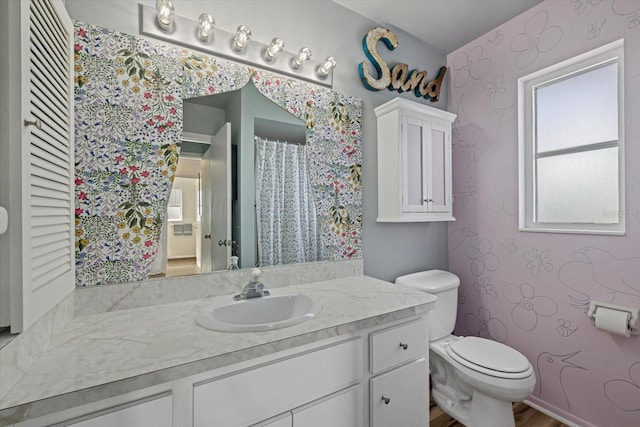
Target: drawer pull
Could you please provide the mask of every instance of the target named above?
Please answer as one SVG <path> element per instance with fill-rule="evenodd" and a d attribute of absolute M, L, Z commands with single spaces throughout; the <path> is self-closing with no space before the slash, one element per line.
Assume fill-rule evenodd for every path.
<path fill-rule="evenodd" d="M 404 343 L 401 342 L 399 345 L 403 350 L 407 350 L 408 348 L 408 344 Z"/>
<path fill-rule="evenodd" d="M 383 395 L 381 400 L 387 405 L 390 403 L 390 398 Z"/>

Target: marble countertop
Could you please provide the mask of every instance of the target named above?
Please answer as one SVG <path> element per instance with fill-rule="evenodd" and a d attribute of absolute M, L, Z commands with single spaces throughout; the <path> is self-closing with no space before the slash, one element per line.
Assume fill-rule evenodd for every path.
<path fill-rule="evenodd" d="M 309 321 L 287 328 L 269 331 L 233 333 L 212 331 L 199 327 L 195 322 L 195 315 L 209 306 L 225 304 L 231 301 L 230 295 L 75 317 L 22 378 L 0 402 L 0 418 L 28 410 L 32 417 L 55 410 L 60 410 L 184 377 L 231 364 L 394 320 L 426 312 L 437 298 L 428 294 L 365 276 L 350 277 L 272 289 L 272 294 L 303 293 L 323 303 L 323 310 Z"/>

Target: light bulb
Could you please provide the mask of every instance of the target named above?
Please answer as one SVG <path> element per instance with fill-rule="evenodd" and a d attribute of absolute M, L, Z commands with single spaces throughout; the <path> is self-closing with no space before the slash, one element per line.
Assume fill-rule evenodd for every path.
<path fill-rule="evenodd" d="M 207 13 L 202 13 L 199 17 L 198 36 L 201 40 L 206 42 L 209 41 L 213 33 L 215 26 L 215 21 L 211 15 Z"/>
<path fill-rule="evenodd" d="M 173 4 L 170 0 L 156 0 L 157 20 L 159 25 L 162 30 L 166 31 L 170 31 L 173 21 L 173 16 L 175 12 Z"/>
<path fill-rule="evenodd" d="M 304 62 L 310 59 L 312 55 L 312 53 L 310 49 L 306 47 L 302 47 L 304 48 L 301 48 L 298 54 L 293 58 L 292 63 L 292 68 L 296 69 L 300 69 L 303 66 Z"/>
<path fill-rule="evenodd" d="M 264 59 L 268 61 L 273 61 L 277 56 L 284 48 L 284 41 L 277 37 L 272 40 L 271 45 L 267 48 L 265 52 Z"/>
<path fill-rule="evenodd" d="M 317 68 L 317 74 L 321 77 L 326 77 L 336 65 L 336 62 L 334 58 L 330 56 L 326 58 L 325 62 Z"/>
<path fill-rule="evenodd" d="M 250 28 L 244 25 L 240 25 L 237 29 L 233 44 L 235 50 L 241 51 L 245 48 L 247 43 L 251 40 L 251 32 Z"/>

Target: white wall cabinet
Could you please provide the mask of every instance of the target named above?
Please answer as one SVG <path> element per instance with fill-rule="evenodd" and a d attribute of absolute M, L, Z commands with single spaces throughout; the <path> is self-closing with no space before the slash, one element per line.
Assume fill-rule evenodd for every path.
<path fill-rule="evenodd" d="M 401 98 L 396 98 L 376 108 L 378 156 L 378 222 L 455 221 L 452 213 L 453 199 L 451 165 L 452 139 L 451 129 L 455 114 Z"/>

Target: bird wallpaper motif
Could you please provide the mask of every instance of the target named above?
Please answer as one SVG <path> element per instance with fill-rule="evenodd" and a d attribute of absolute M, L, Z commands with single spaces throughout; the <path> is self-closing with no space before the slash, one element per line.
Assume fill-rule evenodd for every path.
<path fill-rule="evenodd" d="M 591 300 L 640 308 L 640 162 L 640 28 L 640 2 L 624 0 L 547 0 L 446 56 L 450 71 L 448 109 L 458 114 L 453 131 L 453 169 L 454 215 L 457 220 L 449 225 L 449 269 L 461 278 L 456 334 L 480 336 L 511 345 L 526 356 L 536 371 L 537 383 L 530 401 L 559 415 L 569 422 L 584 426 L 640 426 L 640 336 L 627 338 L 597 330 L 586 315 Z M 624 39 L 625 146 L 626 232 L 624 236 L 521 232 L 518 223 L 518 101 L 517 83 L 518 78 L 620 39 Z M 593 102 L 598 102 L 598 88 L 594 87 Z"/>

